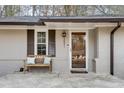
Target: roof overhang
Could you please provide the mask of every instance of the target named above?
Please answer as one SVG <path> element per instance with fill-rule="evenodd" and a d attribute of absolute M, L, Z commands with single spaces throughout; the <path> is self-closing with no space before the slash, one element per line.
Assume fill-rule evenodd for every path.
<path fill-rule="evenodd" d="M 43 22 L 0 22 L 0 25 L 29 25 L 29 26 L 33 25 L 37 25 L 41 26 L 42 24 L 42 26 L 46 24 Z"/>
<path fill-rule="evenodd" d="M 108 17 L 41 17 L 39 21 L 48 22 L 77 22 L 81 23 L 88 22 L 94 23 L 99 22 L 106 22 L 113 23 L 120 22 L 124 22 L 124 17 L 112 17 L 106 16 Z"/>
<path fill-rule="evenodd" d="M 86 17 L 88 16 L 84 17 L 86 16 L 82 17 L 84 16 L 80 17 L 65 17 L 61 16 L 57 17 L 55 16 L 52 16 L 48 17 L 10 17 L 0 18 L 0 25 L 30 25 L 28 26 L 32 25 L 36 25 L 41 26 L 42 24 L 42 26 L 46 25 L 44 24 L 48 22 L 55 23 L 61 23 L 59 22 L 64 23 L 111 23 L 124 22 L 124 16 L 113 16 L 115 17 L 107 16 L 90 16 Z"/>

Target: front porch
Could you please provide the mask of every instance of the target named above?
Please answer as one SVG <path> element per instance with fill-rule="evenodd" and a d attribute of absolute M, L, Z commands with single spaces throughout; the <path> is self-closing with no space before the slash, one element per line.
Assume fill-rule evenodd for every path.
<path fill-rule="evenodd" d="M 124 88 L 124 80 L 122 80 L 116 77 L 108 75 L 103 75 L 91 73 L 85 74 L 56 74 L 40 73 L 29 73 L 25 74 L 21 73 L 12 73 L 14 74 L 9 74 L 5 76 L 0 77 L 0 88 Z"/>
<path fill-rule="evenodd" d="M 9 69 L 12 69 L 12 71 L 19 71 L 20 67 L 23 67 L 23 60 L 26 59 L 27 55 L 30 54 L 36 55 L 42 53 L 46 55 L 52 55 L 53 62 L 52 67 L 52 72 L 55 73 L 70 73 L 72 69 L 72 41 L 71 43 L 72 37 L 72 33 L 85 33 L 87 37 L 84 37 L 85 41 L 85 53 L 81 52 L 81 55 L 83 55 L 83 59 L 85 59 L 85 65 L 83 70 L 89 72 L 87 73 L 93 72 L 97 73 L 110 74 L 110 33 L 112 30 L 116 25 L 115 23 L 66 23 L 60 22 L 62 23 L 50 22 L 45 22 L 46 26 L 7 26 L 0 26 L 0 44 L 1 42 L 0 50 L 2 53 L 0 56 L 2 59 L 0 60 L 1 62 L 1 71 L 7 72 L 8 74 L 11 70 Z M 62 34 L 64 32 L 66 33 L 66 37 L 63 37 Z M 122 33 L 123 29 L 124 28 L 121 28 L 119 33 Z M 119 66 L 118 66 L 116 71 L 114 72 L 118 72 Z M 50 36 L 51 32 L 53 34 Z M 44 35 L 41 38 L 40 36 Z M 123 38 L 123 34 L 121 34 L 122 36 Z M 7 68 L 5 67 L 7 64 Z M 40 35 L 37 34 L 39 33 Z"/>

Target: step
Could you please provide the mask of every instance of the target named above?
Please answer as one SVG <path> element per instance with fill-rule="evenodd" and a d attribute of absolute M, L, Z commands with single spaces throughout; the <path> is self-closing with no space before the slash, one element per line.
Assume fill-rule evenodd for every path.
<path fill-rule="evenodd" d="M 71 71 L 71 73 L 89 73 L 85 70 L 87 69 L 81 68 L 72 68 Z"/>

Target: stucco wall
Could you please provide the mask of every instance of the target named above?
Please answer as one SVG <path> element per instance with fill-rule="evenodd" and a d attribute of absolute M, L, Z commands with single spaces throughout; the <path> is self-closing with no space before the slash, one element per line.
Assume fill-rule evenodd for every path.
<path fill-rule="evenodd" d="M 18 71 L 21 66 L 23 66 L 23 61 L 16 61 L 19 60 L 24 59 L 26 58 L 27 50 L 27 34 L 26 30 L 0 30 L 0 75 L 5 74 L 9 72 Z"/>
<path fill-rule="evenodd" d="M 27 34 L 26 30 L 0 30 L 0 59 L 7 59 L 7 61 L 0 61 L 0 76 L 8 73 L 12 73 L 16 71 L 19 71 L 19 68 L 23 66 L 23 61 L 20 61 L 20 59 L 25 59 L 26 58 L 27 50 Z M 68 31 L 67 33 L 67 37 L 65 39 L 65 47 L 64 44 L 64 37 L 63 39 L 62 34 L 63 30 L 57 30 L 56 33 L 56 56 L 57 57 L 53 58 L 53 73 L 69 73 L 69 59 L 68 55 L 69 56 L 68 48 L 67 44 L 69 43 Z M 11 61 L 10 59 L 14 60 L 15 61 Z M 16 60 L 18 60 L 19 58 L 19 61 Z"/>
<path fill-rule="evenodd" d="M 27 46 L 27 34 L 26 30 L 0 30 L 0 60 L 1 58 L 4 59 L 22 59 L 26 58 Z"/>
<path fill-rule="evenodd" d="M 97 31 L 98 38 L 97 43 L 97 55 L 98 61 L 96 63 L 96 73 L 101 73 L 110 74 L 110 33 L 114 27 L 110 27 L 112 28 L 98 28 Z M 115 33 L 114 36 L 114 75 L 121 78 L 124 78 L 124 27 L 119 28 Z"/>
<path fill-rule="evenodd" d="M 89 30 L 88 33 L 88 43 L 89 47 L 88 45 L 89 50 L 88 53 L 89 51 L 88 55 L 89 53 L 88 58 L 89 58 L 88 61 L 88 70 L 89 72 L 93 72 L 93 68 L 94 70 L 93 65 L 94 54 L 95 50 L 94 52 L 95 43 L 95 39 L 94 41 L 95 37 L 95 30 Z"/>
<path fill-rule="evenodd" d="M 0 76 L 7 75 L 5 74 L 10 74 L 16 72 L 20 71 L 19 70 L 19 68 L 23 67 L 23 61 L 19 60 L 21 61 L 16 60 L 18 61 L 12 61 L 8 60 L 10 61 L 0 61 Z"/>
<path fill-rule="evenodd" d="M 70 69 L 71 71 L 70 67 L 71 63 L 69 61 L 69 31 L 66 31 L 67 35 L 67 37 L 65 39 L 65 47 L 64 44 L 64 38 L 60 35 L 62 35 L 63 30 L 56 30 L 56 56 L 57 57 L 53 58 L 53 72 L 62 73 L 70 73 Z M 92 72 L 93 71 L 93 67 L 94 51 L 94 41 L 95 43 L 94 38 L 94 30 L 84 30 L 89 33 L 87 33 L 88 37 L 88 43 L 87 41 L 88 45 L 87 48 L 89 48 L 88 51 L 90 53 L 86 53 L 88 54 L 88 61 L 87 59 L 88 63 L 88 72 Z"/>
<path fill-rule="evenodd" d="M 67 37 L 65 39 L 65 47 L 64 44 L 64 39 L 61 35 L 63 31 L 61 30 L 57 30 L 56 33 L 56 57 L 54 58 L 53 65 L 53 72 L 68 73 L 70 73 L 70 65 L 71 63 L 69 61 L 69 45 L 68 47 L 69 43 L 69 31 L 67 31 Z M 89 53 L 87 53 L 88 55 L 88 61 L 87 59 L 88 63 L 88 72 L 93 72 L 93 67 L 94 51 L 94 45 L 95 47 L 94 42 L 95 42 L 94 38 L 95 38 L 94 34 L 94 30 L 83 30 L 89 33 L 87 33 L 88 37 L 88 43 L 87 41 L 88 45 L 87 48 L 89 48 L 87 52 Z"/>
<path fill-rule="evenodd" d="M 68 33 L 67 31 L 67 36 L 65 38 L 65 46 L 64 43 L 64 37 L 63 39 L 62 34 L 63 30 L 56 30 L 56 56 L 57 57 L 53 58 L 53 74 L 54 72 L 59 73 L 69 73 L 69 54 L 68 49 L 69 49 L 67 45 L 68 45 L 69 41 L 69 38 Z"/>
<path fill-rule="evenodd" d="M 89 30 L 88 33 L 88 45 L 89 49 L 88 61 L 88 71 L 91 72 L 93 71 L 93 62 L 92 60 L 97 57 L 99 60 L 96 64 L 96 72 L 98 73 L 102 73 L 109 74 L 110 72 L 110 31 L 114 28 L 107 28 L 103 27 L 105 28 L 97 28 L 97 30 Z M 26 58 L 27 46 L 27 35 L 26 30 L 0 30 L 0 59 L 24 59 Z M 56 30 L 56 56 L 57 57 L 53 58 L 53 72 L 62 73 L 68 73 L 70 72 L 69 53 L 69 45 L 68 47 L 69 41 L 69 35 L 67 30 L 67 36 L 65 39 L 65 47 L 64 44 L 64 39 L 61 34 L 62 34 L 63 30 Z M 123 62 L 124 55 L 122 51 L 124 50 L 123 37 L 124 32 L 123 31 L 124 27 L 120 29 L 115 34 L 115 51 L 114 71 L 116 76 L 123 77 L 124 75 L 123 76 L 124 71 L 123 66 L 124 65 Z M 1 66 L 0 71 L 5 71 L 3 72 L 12 71 L 17 71 L 17 68 L 20 68 L 23 64 L 23 62 L 21 61 L 5 61 L 1 61 L 0 68 Z M 5 65 L 7 65 L 7 69 L 5 69 Z"/>
<path fill-rule="evenodd" d="M 97 53 L 98 61 L 96 63 L 96 73 L 101 73 L 105 74 L 103 73 L 108 74 L 110 73 L 110 33 L 113 28 L 107 28 L 103 27 L 105 28 L 100 28 L 96 29 L 98 30 L 97 35 L 98 35 L 97 39 L 98 37 L 97 46 Z"/>
<path fill-rule="evenodd" d="M 115 32 L 114 39 L 114 75 L 124 79 L 124 27 L 119 28 L 121 29 L 117 29 L 119 30 Z"/>

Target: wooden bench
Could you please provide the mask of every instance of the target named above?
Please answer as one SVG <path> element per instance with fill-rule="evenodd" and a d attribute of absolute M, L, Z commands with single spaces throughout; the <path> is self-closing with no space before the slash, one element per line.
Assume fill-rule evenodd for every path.
<path fill-rule="evenodd" d="M 27 71 L 31 71 L 31 69 L 29 68 L 34 67 L 42 67 L 40 68 L 48 67 L 49 68 L 49 72 L 52 72 L 52 58 L 50 61 L 50 64 L 27 64 L 27 60 L 24 61 L 24 73 Z"/>

